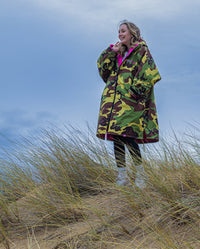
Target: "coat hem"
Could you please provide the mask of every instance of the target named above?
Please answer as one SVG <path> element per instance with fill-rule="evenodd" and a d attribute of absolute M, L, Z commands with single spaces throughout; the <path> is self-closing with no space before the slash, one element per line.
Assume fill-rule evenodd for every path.
<path fill-rule="evenodd" d="M 126 136 L 121 135 L 123 137 L 130 137 L 134 139 L 138 144 L 142 144 L 151 143 L 159 142 L 159 138 L 153 138 L 155 139 L 147 138 L 140 139 L 130 136 L 126 135 Z M 113 138 L 115 135 L 109 134 L 97 134 L 96 136 L 101 139 L 104 140 L 113 141 Z M 121 136 L 119 135 L 117 135 L 117 136 Z"/>

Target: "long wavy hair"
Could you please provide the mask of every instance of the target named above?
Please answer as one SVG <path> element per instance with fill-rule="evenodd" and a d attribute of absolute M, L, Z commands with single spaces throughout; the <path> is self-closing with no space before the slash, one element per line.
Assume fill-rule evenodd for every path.
<path fill-rule="evenodd" d="M 127 27 L 130 32 L 130 33 L 132 36 L 130 43 L 131 41 L 131 47 L 133 47 L 141 40 L 142 40 L 140 32 L 140 29 L 133 23 L 126 21 L 128 20 L 124 20 L 120 22 L 119 27 L 123 24 L 126 24 Z M 126 45 L 123 44 L 120 48 L 119 52 L 123 57 L 124 55 L 127 50 L 128 49 Z"/>

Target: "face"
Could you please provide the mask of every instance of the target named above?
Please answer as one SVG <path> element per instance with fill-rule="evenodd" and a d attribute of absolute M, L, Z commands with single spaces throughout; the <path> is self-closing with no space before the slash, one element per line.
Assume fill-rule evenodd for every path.
<path fill-rule="evenodd" d="M 126 24 L 122 24 L 121 26 L 120 24 L 119 32 L 119 36 L 118 36 L 120 40 L 122 43 L 123 44 L 127 46 L 131 45 L 130 44 L 130 43 L 132 36 Z"/>

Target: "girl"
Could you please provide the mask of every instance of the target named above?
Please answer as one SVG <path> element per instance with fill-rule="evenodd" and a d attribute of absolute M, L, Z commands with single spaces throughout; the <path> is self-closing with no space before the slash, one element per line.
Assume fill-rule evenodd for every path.
<path fill-rule="evenodd" d="M 134 24 L 124 20 L 119 27 L 119 41 L 115 44 L 110 46 L 102 52 L 98 59 L 97 63 L 100 76 L 106 84 L 102 95 L 97 130 L 97 137 L 104 139 L 110 140 L 114 142 L 114 150 L 117 166 L 119 171 L 117 183 L 121 185 L 126 184 L 125 144 L 130 152 L 135 165 L 141 164 L 141 155 L 138 143 L 146 143 L 157 142 L 159 139 L 159 135 L 156 109 L 154 95 L 154 84 L 161 79 L 160 75 L 153 59 L 145 42 L 141 37 L 139 28 Z"/>

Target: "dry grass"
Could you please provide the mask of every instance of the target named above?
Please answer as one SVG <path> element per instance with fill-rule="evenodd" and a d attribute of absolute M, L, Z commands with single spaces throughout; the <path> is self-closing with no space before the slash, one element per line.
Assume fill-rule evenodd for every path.
<path fill-rule="evenodd" d="M 42 248 L 46 249 L 77 248 L 119 248 L 200 248 L 200 162 L 199 158 L 200 152 L 200 143 L 199 137 L 187 136 L 187 141 L 180 141 L 175 137 L 173 141 L 160 143 L 159 147 L 151 147 L 151 151 L 145 153 L 142 166 L 138 170 L 138 177 L 142 185 L 138 186 L 133 180 L 135 175 L 135 166 L 127 157 L 130 182 L 130 186 L 117 186 L 115 182 L 116 170 L 113 155 L 106 143 L 96 139 L 91 130 L 87 135 L 71 127 L 64 132 L 57 129 L 41 132 L 40 136 L 34 139 L 24 139 L 22 143 L 17 146 L 15 151 L 7 152 L 3 159 L 1 159 L 0 192 L 0 236 L 1 243 L 0 248 Z"/>

